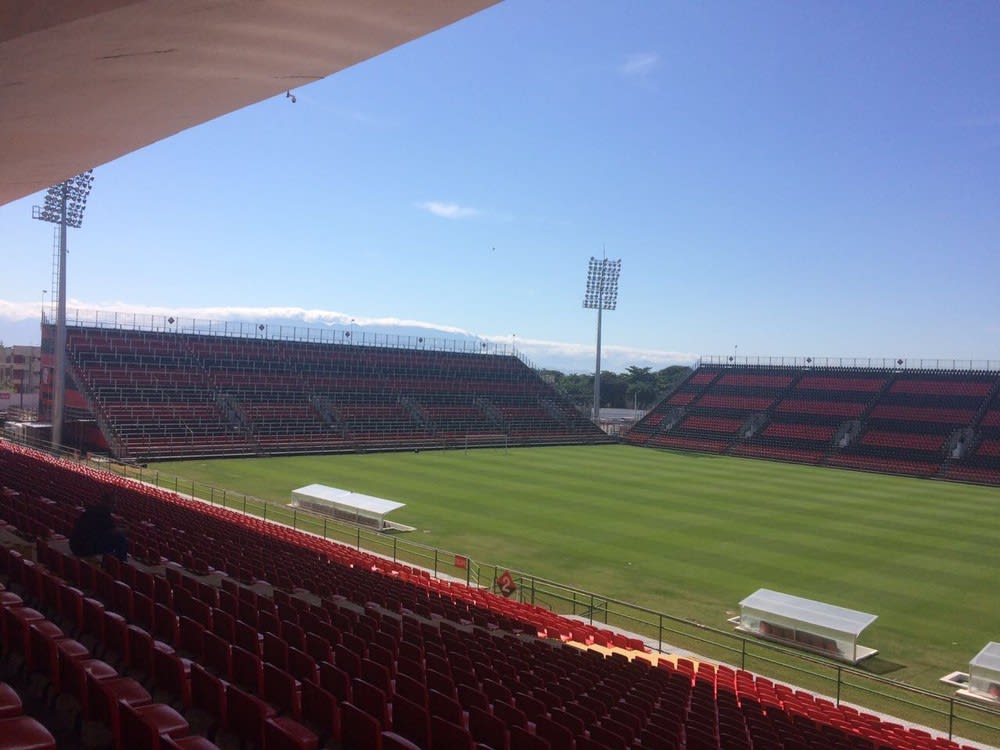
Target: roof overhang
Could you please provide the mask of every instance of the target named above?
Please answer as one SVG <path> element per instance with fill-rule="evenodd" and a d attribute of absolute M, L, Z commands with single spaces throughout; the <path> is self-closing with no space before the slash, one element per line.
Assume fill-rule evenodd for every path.
<path fill-rule="evenodd" d="M 198 124 L 329 75 L 475 13 L 499 0 L 193 0 L 6 0 L 0 14 L 0 206 Z"/>

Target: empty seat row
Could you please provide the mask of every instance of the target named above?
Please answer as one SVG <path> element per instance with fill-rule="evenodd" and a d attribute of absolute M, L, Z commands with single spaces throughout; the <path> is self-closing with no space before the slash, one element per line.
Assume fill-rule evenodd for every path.
<path fill-rule="evenodd" d="M 697 369 L 625 435 L 625 442 L 641 446 L 680 449 L 819 464 L 872 471 L 995 483 L 1000 462 L 993 462 L 993 441 L 1000 438 L 1000 373 L 878 370 L 847 368 L 788 368 L 707 365 Z M 972 449 L 955 455 L 947 447 L 967 440 L 973 434 Z"/>
<path fill-rule="evenodd" d="M 744 672 L 682 660 L 650 662 L 561 645 L 562 640 L 617 645 L 613 634 L 461 585 L 438 583 L 355 550 L 342 550 L 350 565 L 340 565 L 336 545 L 35 453 L 0 445 L 0 465 L 7 488 L 0 501 L 20 513 L 33 504 L 44 507 L 57 526 L 65 516 L 52 509 L 90 502 L 108 483 L 130 492 L 124 512 L 174 528 L 187 545 L 201 537 L 234 550 L 250 539 L 300 571 L 298 586 L 269 586 L 158 560 L 150 571 L 106 557 L 101 567 L 59 551 L 62 541 L 48 529 L 38 530 L 37 564 L 16 553 L 0 557 L 0 576 L 23 592 L 29 603 L 4 602 L 22 611 L 4 615 L 5 653 L 13 643 L 31 669 L 45 672 L 85 705 L 84 712 L 131 747 L 182 742 L 178 736 L 195 727 L 215 738 L 220 732 L 265 750 L 314 747 L 335 739 L 354 747 L 473 747 L 477 742 L 508 750 L 524 748 L 766 747 L 899 748 L 956 748 L 892 723 L 876 720 Z M 171 696 L 168 704 L 152 700 L 157 689 Z M 32 490 L 44 482 L 49 502 Z"/>
<path fill-rule="evenodd" d="M 476 434 L 503 432 L 507 444 L 606 442 L 610 439 L 519 359 L 509 356 L 451 351 L 307 343 L 293 341 L 72 327 L 66 345 L 74 376 L 97 411 L 108 448 L 122 457 L 144 460 L 166 457 L 205 455 L 250 455 L 265 452 L 309 452 L 447 445 L 459 429 Z M 420 417 L 420 403 L 408 408 L 405 399 L 452 397 L 462 393 L 469 408 L 482 399 L 496 399 L 495 408 L 504 424 L 497 425 L 482 409 L 465 410 L 463 422 L 448 416 L 439 423 L 431 411 Z"/>

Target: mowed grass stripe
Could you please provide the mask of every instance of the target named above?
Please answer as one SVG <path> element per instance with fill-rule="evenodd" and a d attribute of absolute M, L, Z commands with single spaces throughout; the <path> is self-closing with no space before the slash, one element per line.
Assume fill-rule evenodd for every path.
<path fill-rule="evenodd" d="M 996 639 L 1000 609 L 994 583 L 1000 557 L 999 489 L 746 459 L 612 446 L 596 446 L 204 461 L 162 464 L 160 470 L 286 504 L 292 489 L 313 481 L 407 502 L 392 518 L 420 529 L 404 538 L 466 554 L 483 563 L 496 563 L 725 629 L 725 617 L 745 595 L 764 586 L 879 614 L 880 618 L 862 640 L 907 667 L 892 675 L 936 690 L 939 675 L 966 664 L 986 641 Z"/>

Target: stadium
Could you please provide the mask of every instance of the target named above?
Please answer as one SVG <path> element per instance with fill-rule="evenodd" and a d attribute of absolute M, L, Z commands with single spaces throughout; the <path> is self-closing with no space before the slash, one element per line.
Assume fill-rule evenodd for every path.
<path fill-rule="evenodd" d="M 1000 681 L 995 651 L 996 488 L 1000 483 L 1000 371 L 985 362 L 705 357 L 629 430 L 613 437 L 517 354 L 485 342 L 366 335 L 350 328 L 316 329 L 109 312 L 66 312 L 64 294 L 58 316 L 43 318 L 40 411 L 53 427 L 25 428 L 0 440 L 0 595 L 3 607 L 0 748 L 405 748 L 520 750 L 819 748 L 963 750 L 998 745 L 1000 714 L 992 690 Z M 68 545 L 79 513 L 111 494 L 116 520 L 130 531 L 130 556 L 76 556 Z M 398 8 L 369 23 L 367 56 L 477 11 L 488 2 L 450 2 L 393 24 Z M 21 162 L 23 195 L 115 155 L 71 141 L 57 167 Z M 185 115 L 194 123 L 273 92 L 258 81 L 226 100 L 197 99 Z M 114 147 L 123 153 L 164 134 L 151 106 Z M 328 510 L 289 502 L 292 492 L 313 481 L 339 493 Z M 130 30 L 127 3 L 107 11 Z M 327 75 L 346 63 L 322 60 Z"/>

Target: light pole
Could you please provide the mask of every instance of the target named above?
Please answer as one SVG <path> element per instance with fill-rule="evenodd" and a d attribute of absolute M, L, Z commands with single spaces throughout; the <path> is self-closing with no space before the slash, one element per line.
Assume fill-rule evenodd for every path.
<path fill-rule="evenodd" d="M 36 391 L 37 394 L 35 412 L 35 421 L 41 420 L 41 410 L 40 406 L 41 396 L 41 363 L 42 337 L 44 336 L 45 314 L 45 300 L 48 290 L 42 289 L 41 324 L 42 332 L 40 333 L 39 358 L 39 382 Z M 30 368 L 29 373 L 30 376 Z"/>
<path fill-rule="evenodd" d="M 621 260 L 610 260 L 605 257 L 599 259 L 591 257 L 589 267 L 585 297 L 583 303 L 584 308 L 597 310 L 597 334 L 594 391 L 593 422 L 600 426 L 600 390 L 601 354 L 602 310 L 615 310 L 617 303 L 617 294 L 621 265 Z"/>
<path fill-rule="evenodd" d="M 44 206 L 33 206 L 32 218 L 59 225 L 60 231 L 59 254 L 58 296 L 55 350 L 55 368 L 53 386 L 52 445 L 55 449 L 61 445 L 65 394 L 66 346 L 66 285 L 67 227 L 80 228 L 87 199 L 93 184 L 93 170 L 88 170 L 57 185 L 50 187 L 46 193 Z"/>

